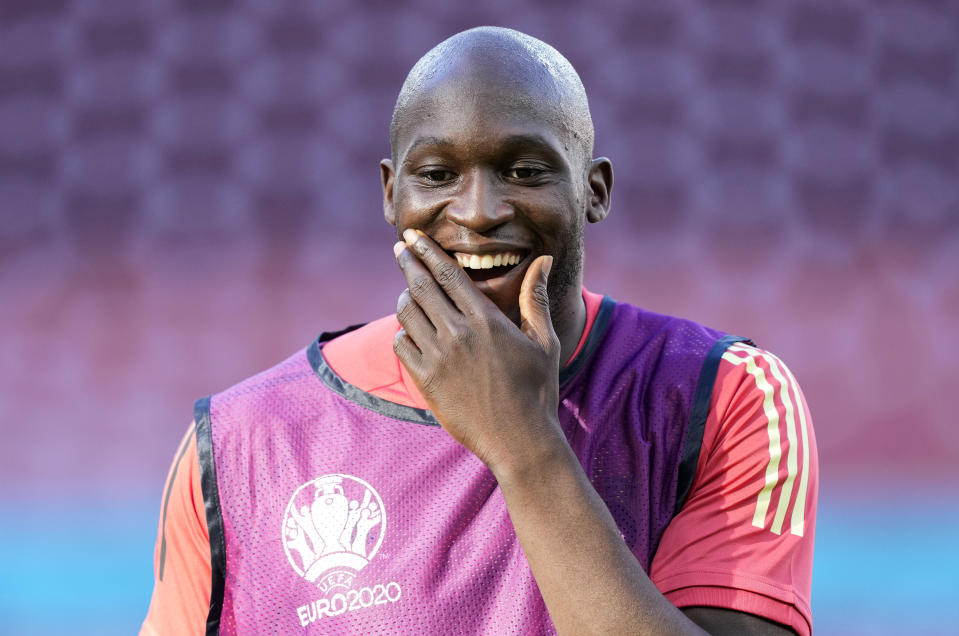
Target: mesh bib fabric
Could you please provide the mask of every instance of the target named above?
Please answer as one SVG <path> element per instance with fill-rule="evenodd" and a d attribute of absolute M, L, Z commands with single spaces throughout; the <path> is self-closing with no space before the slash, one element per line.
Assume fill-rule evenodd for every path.
<path fill-rule="evenodd" d="M 208 634 L 552 634 L 553 626 L 517 539 L 496 481 L 482 462 L 450 438 L 428 411 L 397 405 L 360 391 L 339 378 L 322 358 L 322 338 L 275 367 L 196 405 L 197 434 L 214 574 Z M 561 374 L 560 419 L 568 440 L 637 559 L 647 571 L 660 537 L 689 486 L 702 435 L 696 414 L 708 400 L 719 357 L 732 338 L 689 322 L 647 312 L 606 298 L 584 349 Z"/>

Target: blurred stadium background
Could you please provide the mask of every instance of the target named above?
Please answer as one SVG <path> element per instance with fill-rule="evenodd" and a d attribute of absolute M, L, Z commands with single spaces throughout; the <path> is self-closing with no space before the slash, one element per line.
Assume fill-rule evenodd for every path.
<path fill-rule="evenodd" d="M 590 96 L 597 130 L 597 152 L 615 160 L 616 180 L 612 217 L 587 231 L 587 284 L 595 291 L 747 335 L 786 360 L 802 383 L 813 413 L 822 458 L 813 601 L 817 634 L 954 634 L 959 621 L 959 437 L 953 392 L 959 384 L 959 11 L 956 1 L 674 2 L 409 2 L 127 1 L 5 0 L 0 4 L 0 508 L 0 632 L 7 634 L 129 634 L 139 628 L 152 587 L 153 546 L 163 481 L 196 397 L 214 392 L 283 358 L 320 332 L 391 312 L 402 284 L 390 251 L 394 235 L 382 219 L 377 161 L 388 154 L 387 126 L 395 95 L 409 66 L 434 43 L 461 29 L 486 23 L 520 28 L 557 46 L 579 69 Z"/>

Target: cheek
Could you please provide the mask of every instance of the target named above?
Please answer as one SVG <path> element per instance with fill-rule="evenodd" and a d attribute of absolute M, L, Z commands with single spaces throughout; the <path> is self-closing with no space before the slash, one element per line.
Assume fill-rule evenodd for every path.
<path fill-rule="evenodd" d="M 394 191 L 394 211 L 397 227 L 412 227 L 420 229 L 434 217 L 441 204 L 436 201 L 436 197 L 429 194 L 407 188 L 401 188 Z"/>
<path fill-rule="evenodd" d="M 551 237 L 558 245 L 567 245 L 572 237 L 582 233 L 584 224 L 584 213 L 575 197 L 557 195 L 537 206 L 538 213 L 531 214 L 531 219 L 537 226 L 541 235 Z"/>

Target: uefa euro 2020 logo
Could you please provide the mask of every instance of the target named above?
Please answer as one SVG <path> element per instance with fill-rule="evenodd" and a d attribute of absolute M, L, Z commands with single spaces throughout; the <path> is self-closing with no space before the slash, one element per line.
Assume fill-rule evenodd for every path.
<path fill-rule="evenodd" d="M 385 534 L 386 520 L 383 503 L 378 493 L 364 480 L 346 474 L 327 474 L 301 485 L 293 494 L 284 515 L 282 536 L 286 555 L 293 569 L 309 582 L 316 583 L 324 593 L 335 587 L 350 588 L 356 573 L 366 567 L 378 550 Z"/>

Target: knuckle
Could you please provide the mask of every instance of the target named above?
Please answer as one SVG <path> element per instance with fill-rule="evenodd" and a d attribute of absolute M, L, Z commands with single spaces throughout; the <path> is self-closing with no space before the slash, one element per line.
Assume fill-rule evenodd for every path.
<path fill-rule="evenodd" d="M 546 343 L 547 347 L 547 351 L 549 355 L 554 356 L 558 358 L 561 352 L 561 348 L 559 339 L 555 333 L 551 333 L 548 338 Z"/>
<path fill-rule="evenodd" d="M 409 319 L 413 316 L 413 310 L 411 305 L 406 305 L 397 309 L 397 319 L 401 325 L 406 325 L 409 323 Z"/>
<path fill-rule="evenodd" d="M 448 263 L 443 262 L 436 265 L 435 274 L 436 279 L 443 288 L 449 290 L 454 290 L 462 284 L 462 271 L 458 266 Z"/>
<path fill-rule="evenodd" d="M 401 314 L 408 310 L 409 305 L 412 303 L 412 299 L 410 295 L 409 289 L 405 289 L 398 298 L 397 303 L 397 313 Z"/>
<path fill-rule="evenodd" d="M 425 394 L 430 395 L 436 393 L 437 388 L 437 375 L 433 373 L 428 373 L 422 377 L 421 383 Z"/>
<path fill-rule="evenodd" d="M 396 354 L 402 357 L 402 355 L 405 351 L 404 342 L 405 335 L 405 331 L 401 328 L 395 335 L 393 341 L 393 349 Z"/>
<path fill-rule="evenodd" d="M 393 342 L 393 351 L 402 362 L 413 372 L 421 362 L 420 357 L 420 351 L 408 336 L 405 330 L 401 328 L 394 337 Z"/>
<path fill-rule="evenodd" d="M 408 292 L 413 299 L 421 300 L 430 296 L 433 291 L 433 281 L 427 276 L 423 275 L 419 275 L 409 282 Z"/>
<path fill-rule="evenodd" d="M 532 290 L 532 300 L 539 305 L 549 307 L 549 295 L 546 286 L 542 285 L 536 285 Z"/>
<path fill-rule="evenodd" d="M 401 324 L 406 325 L 415 314 L 416 309 L 414 304 L 411 302 L 398 308 L 397 313 L 397 318 Z"/>
<path fill-rule="evenodd" d="M 468 348 L 472 343 L 476 333 L 471 329 L 459 324 L 453 324 L 448 329 L 450 339 L 453 345 L 458 348 Z"/>

